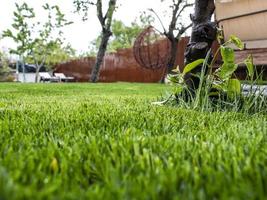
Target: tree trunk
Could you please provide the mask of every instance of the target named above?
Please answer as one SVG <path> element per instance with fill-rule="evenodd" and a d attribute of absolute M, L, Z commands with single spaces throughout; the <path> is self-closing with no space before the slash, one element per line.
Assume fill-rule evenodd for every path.
<path fill-rule="evenodd" d="M 186 48 L 185 57 L 185 63 L 186 65 L 196 60 L 206 58 L 206 56 L 211 47 L 213 42 L 216 38 L 217 31 L 216 28 L 216 24 L 211 22 L 211 18 L 213 14 L 215 9 L 214 0 L 195 0 L 195 8 L 194 15 L 191 15 L 191 19 L 193 23 L 192 32 L 190 42 Z M 192 75 L 196 73 L 201 72 L 202 65 L 201 65 L 195 69 L 190 73 L 186 74 L 185 80 L 189 88 L 193 93 L 199 86 L 199 78 Z"/>
<path fill-rule="evenodd" d="M 170 40 L 171 44 L 171 52 L 170 59 L 167 65 L 168 69 L 167 72 L 168 74 L 172 73 L 172 71 L 175 66 L 176 59 L 177 55 L 178 45 L 177 47 L 178 43 L 178 41 L 175 37 L 171 42 Z"/>
<path fill-rule="evenodd" d="M 105 15 L 106 16 L 103 16 L 102 7 L 102 0 L 97 0 L 96 7 L 97 5 L 97 15 L 102 27 L 102 32 L 101 41 L 97 56 L 95 65 L 91 73 L 91 82 L 95 83 L 96 82 L 98 81 L 99 74 L 101 65 L 103 61 L 107 47 L 109 39 L 112 34 L 111 30 L 111 26 L 112 22 L 113 14 L 116 8 L 116 4 L 117 0 L 109 0 L 109 4 L 108 9 Z"/>
<path fill-rule="evenodd" d="M 91 77 L 91 82 L 96 83 L 98 80 L 100 69 L 102 63 L 104 58 L 108 43 L 109 39 L 112 34 L 112 32 L 107 30 L 103 30 L 102 35 L 101 41 L 99 49 L 96 60 L 96 62 L 93 69 L 92 68 Z"/>
<path fill-rule="evenodd" d="M 35 79 L 35 83 L 38 83 L 38 79 L 41 66 L 37 65 L 36 66 L 36 70 Z"/>
<path fill-rule="evenodd" d="M 27 82 L 26 81 L 25 67 L 25 63 L 23 55 L 21 58 L 22 69 L 23 77 L 23 83 Z"/>
<path fill-rule="evenodd" d="M 176 58 L 177 56 L 178 46 L 177 46 L 179 41 L 175 38 L 172 39 L 168 38 L 170 42 L 171 46 L 170 55 L 170 59 L 167 64 L 166 69 L 165 69 L 161 79 L 160 82 L 161 83 L 165 83 L 165 79 L 167 75 L 167 74 L 171 74 L 173 69 L 175 66 Z"/>

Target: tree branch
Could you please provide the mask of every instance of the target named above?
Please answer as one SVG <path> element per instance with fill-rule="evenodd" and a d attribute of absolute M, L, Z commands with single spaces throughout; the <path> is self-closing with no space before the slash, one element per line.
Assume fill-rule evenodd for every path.
<path fill-rule="evenodd" d="M 163 29 L 165 36 L 167 32 L 165 26 L 164 26 L 162 21 L 157 13 L 151 8 L 152 9 L 147 9 L 151 12 L 154 13 L 157 18 L 159 21 Z"/>
<path fill-rule="evenodd" d="M 182 2 L 182 0 L 178 0 L 178 1 L 176 4 L 173 0 L 174 3 L 173 8 L 172 18 L 169 26 L 169 31 L 168 35 L 172 37 L 173 37 L 173 30 L 175 29 L 178 18 L 177 14 L 179 10 L 180 6 L 180 5 Z"/>
<path fill-rule="evenodd" d="M 96 6 L 97 8 L 97 16 L 99 20 L 102 27 L 106 26 L 105 25 L 105 18 L 103 17 L 102 4 L 102 0 L 97 0 Z"/>
<path fill-rule="evenodd" d="M 181 15 L 186 8 L 191 7 L 195 4 L 185 4 L 180 10 L 180 11 L 177 15 L 177 19 L 180 15 L 181 17 Z"/>
<path fill-rule="evenodd" d="M 110 0 L 109 2 L 109 6 L 104 18 L 106 21 L 106 19 L 108 20 L 106 24 L 106 28 L 109 29 L 110 29 L 112 21 L 113 12 L 115 11 L 116 7 L 116 0 Z"/>
<path fill-rule="evenodd" d="M 193 26 L 192 22 L 191 24 L 190 24 L 187 26 L 183 26 L 181 27 L 179 32 L 177 34 L 176 38 L 179 39 L 187 30 Z"/>

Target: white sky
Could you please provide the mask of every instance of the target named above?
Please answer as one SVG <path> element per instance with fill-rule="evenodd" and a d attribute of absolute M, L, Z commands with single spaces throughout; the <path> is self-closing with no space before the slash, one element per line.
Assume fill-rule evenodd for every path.
<path fill-rule="evenodd" d="M 88 49 L 89 43 L 97 37 L 101 29 L 100 28 L 99 21 L 97 20 L 94 7 L 91 8 L 89 12 L 89 19 L 85 22 L 81 21 L 82 16 L 72 12 L 76 9 L 73 5 L 73 0 L 1 0 L 0 15 L 0 34 L 4 30 L 11 27 L 13 16 L 13 12 L 15 9 L 15 2 L 19 4 L 25 2 L 31 7 L 33 7 L 36 13 L 38 20 L 42 21 L 42 13 L 40 13 L 42 7 L 46 2 L 52 5 L 58 5 L 63 13 L 65 14 L 67 19 L 74 22 L 73 24 L 69 26 L 64 29 L 64 35 L 66 39 L 78 52 L 86 52 Z M 125 24 L 129 24 L 139 17 L 141 11 L 145 11 L 149 8 L 153 8 L 157 12 L 158 12 L 165 24 L 168 24 L 168 18 L 164 16 L 164 10 L 168 10 L 168 3 L 161 3 L 160 0 L 119 0 L 119 7 L 114 17 L 115 19 L 122 20 Z M 5 49 L 16 45 L 9 40 L 5 39 L 0 41 L 0 48 Z M 189 20 L 189 11 L 185 15 L 185 21 Z M 159 24 L 156 19 L 155 27 L 160 28 Z M 104 0 L 103 2 L 108 2 L 108 0 Z"/>

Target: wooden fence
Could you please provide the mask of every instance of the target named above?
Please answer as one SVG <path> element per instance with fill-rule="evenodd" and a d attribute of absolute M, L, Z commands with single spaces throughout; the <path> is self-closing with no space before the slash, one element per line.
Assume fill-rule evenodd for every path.
<path fill-rule="evenodd" d="M 165 69 L 151 70 L 142 68 L 135 60 L 132 48 L 119 50 L 117 51 L 119 52 L 106 54 L 104 61 L 101 67 L 99 81 L 102 82 L 115 82 L 119 81 L 128 82 L 159 82 L 163 75 Z M 74 77 L 76 81 L 81 82 L 88 82 L 92 68 L 95 63 L 95 57 L 89 57 L 87 58 L 82 58 L 78 60 L 74 60 L 64 63 L 57 65 L 54 71 L 58 73 L 63 73 L 66 75 Z M 185 49 L 189 39 L 183 37 L 178 45 L 178 49 L 176 65 L 183 67 L 184 65 L 184 55 Z"/>
<path fill-rule="evenodd" d="M 142 82 L 146 83 L 151 82 L 159 82 L 163 76 L 164 72 L 164 69 L 152 70 L 142 68 L 136 61 L 133 54 L 133 48 L 123 49 L 115 53 L 110 53 L 105 55 L 104 61 L 101 67 L 99 81 L 102 82 L 116 82 L 120 81 L 125 82 Z M 57 65 L 54 71 L 58 73 L 63 73 L 68 76 L 73 76 L 77 82 L 88 82 L 90 78 L 91 70 L 95 63 L 95 57 L 89 57 L 87 58 L 82 58 L 77 60 L 73 60 L 68 62 Z M 254 61 L 256 65 L 260 66 L 260 69 L 267 64 L 267 49 L 254 49 L 256 50 L 240 51 L 236 52 L 236 61 L 239 62 L 243 61 L 247 56 L 248 54 L 252 54 L 254 57 Z M 176 63 L 180 68 L 182 70 L 184 66 L 184 56 L 185 50 L 190 38 L 186 37 L 182 38 L 178 45 L 178 49 Z M 237 76 L 242 79 L 246 78 L 246 70 L 243 66 L 237 72 Z M 215 41 L 212 48 L 213 52 L 217 51 L 218 45 Z M 267 71 L 265 66 L 265 70 L 262 74 L 264 79 L 267 79 Z M 220 56 L 217 61 L 218 65 L 220 62 Z"/>

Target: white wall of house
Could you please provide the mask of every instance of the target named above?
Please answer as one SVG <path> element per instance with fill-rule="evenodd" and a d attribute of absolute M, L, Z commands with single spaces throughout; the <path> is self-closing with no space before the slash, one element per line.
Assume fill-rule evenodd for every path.
<path fill-rule="evenodd" d="M 34 83 L 35 81 L 35 73 L 25 73 L 25 83 Z M 24 82 L 24 78 L 23 73 L 18 73 L 17 76 L 17 81 L 22 82 Z"/>

